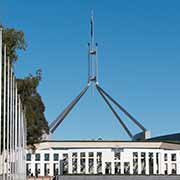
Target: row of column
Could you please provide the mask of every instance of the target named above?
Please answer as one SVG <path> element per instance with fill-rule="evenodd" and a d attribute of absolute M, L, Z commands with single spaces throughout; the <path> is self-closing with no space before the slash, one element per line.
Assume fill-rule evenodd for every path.
<path fill-rule="evenodd" d="M 20 97 L 18 93 L 16 78 L 13 71 L 13 67 L 12 63 L 7 55 L 6 45 L 3 46 L 2 40 L 3 38 L 3 31 L 4 30 L 0 29 L 0 174 L 4 180 L 25 180 L 25 151 L 26 137 L 25 118 L 23 110 L 23 107 L 21 103 Z"/>
<path fill-rule="evenodd" d="M 93 152 L 93 157 L 89 157 L 88 152 L 85 152 L 85 158 L 84 156 L 85 162 L 85 174 L 89 174 L 90 173 L 89 170 L 89 159 L 93 159 L 93 174 L 97 174 L 97 164 L 98 166 L 97 159 L 97 152 Z M 72 152 L 69 152 L 68 155 L 68 173 L 71 174 L 73 173 L 73 166 L 72 159 L 73 161 Z M 77 152 L 77 174 L 80 174 L 81 172 L 81 161 L 80 152 Z"/>
<path fill-rule="evenodd" d="M 148 175 L 153 174 L 171 174 L 175 173 L 176 174 L 180 174 L 180 152 L 176 154 L 176 160 L 172 162 L 172 153 L 167 153 L 168 158 L 165 162 L 164 156 L 164 152 L 137 152 L 137 157 L 133 156 L 133 152 L 128 152 L 129 158 L 123 158 L 123 155 L 120 160 L 114 160 L 113 156 L 110 161 L 106 161 L 106 157 L 102 157 L 101 170 L 102 171 L 99 173 L 106 174 L 106 163 L 108 164 L 109 162 L 110 166 L 110 174 L 116 174 L 115 165 L 117 163 L 119 163 L 120 167 L 119 166 L 120 171 L 119 174 L 127 174 L 125 173 L 132 174 L 144 174 Z M 73 174 L 73 161 L 72 152 L 68 152 L 68 174 Z M 88 152 L 85 152 L 85 174 L 90 174 L 89 169 L 89 159 L 92 159 L 92 157 L 88 157 Z M 92 174 L 97 174 L 97 153 L 93 151 L 93 171 Z M 81 161 L 80 152 L 76 152 L 77 154 L 77 169 L 76 174 L 81 174 L 82 172 L 80 168 L 81 168 Z"/>

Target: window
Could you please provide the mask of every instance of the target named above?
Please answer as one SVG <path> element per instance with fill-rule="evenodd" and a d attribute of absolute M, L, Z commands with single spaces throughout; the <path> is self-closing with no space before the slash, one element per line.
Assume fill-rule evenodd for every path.
<path fill-rule="evenodd" d="M 72 173 L 77 173 L 77 153 L 72 153 Z"/>
<path fill-rule="evenodd" d="M 57 153 L 53 155 L 54 162 L 55 161 L 59 161 L 59 153 L 58 155 Z"/>
<path fill-rule="evenodd" d="M 111 162 L 105 162 L 105 174 L 111 174 L 112 169 L 111 164 Z"/>
<path fill-rule="evenodd" d="M 167 161 L 168 159 L 168 155 L 166 154 L 164 154 L 164 161 Z"/>
<path fill-rule="evenodd" d="M 130 172 L 130 163 L 128 162 L 124 162 L 124 174 L 129 174 Z"/>
<path fill-rule="evenodd" d="M 72 158 L 77 158 L 77 153 L 72 153 Z"/>
<path fill-rule="evenodd" d="M 81 158 L 85 158 L 85 152 L 81 152 L 80 155 Z"/>
<path fill-rule="evenodd" d="M 176 161 L 176 154 L 172 154 L 171 157 L 171 161 Z"/>
<path fill-rule="evenodd" d="M 50 165 L 47 163 L 45 163 L 44 166 L 44 175 L 47 176 L 48 176 L 50 172 L 50 167 L 49 169 Z"/>
<path fill-rule="evenodd" d="M 58 163 L 54 163 L 53 166 L 53 175 L 56 176 L 59 174 Z"/>
<path fill-rule="evenodd" d="M 176 174 L 177 172 L 177 166 L 174 162 L 172 165 L 172 174 Z"/>
<path fill-rule="evenodd" d="M 29 163 L 27 164 L 26 165 L 26 175 L 29 176 L 31 175 L 31 164 Z"/>
<path fill-rule="evenodd" d="M 115 166 L 114 164 L 115 170 L 115 174 L 121 174 L 121 163 L 119 162 L 115 162 Z"/>
<path fill-rule="evenodd" d="M 40 172 L 40 165 L 41 164 L 37 163 L 35 165 L 35 175 L 36 177 L 39 176 Z"/>
<path fill-rule="evenodd" d="M 62 165 L 63 169 L 63 174 L 68 174 L 68 169 L 69 169 L 68 165 L 69 167 L 68 160 L 68 154 L 66 153 L 64 154 L 63 155 L 63 167 Z"/>
<path fill-rule="evenodd" d="M 97 173 L 100 174 L 102 173 L 102 152 L 97 152 L 97 161 L 96 159 L 97 163 Z"/>
<path fill-rule="evenodd" d="M 120 152 L 114 152 L 114 159 L 116 160 L 120 160 Z"/>
<path fill-rule="evenodd" d="M 26 156 L 26 160 L 29 161 L 31 161 L 31 154 L 29 152 Z"/>
<path fill-rule="evenodd" d="M 89 157 L 93 157 L 94 152 L 93 154 L 93 152 L 89 152 Z"/>
<path fill-rule="evenodd" d="M 49 161 L 49 154 L 47 153 L 45 154 L 44 155 L 44 159 L 45 161 Z"/>
<path fill-rule="evenodd" d="M 164 172 L 166 176 L 168 173 L 168 165 L 169 164 L 165 163 L 165 167 Z"/>
<path fill-rule="evenodd" d="M 35 161 L 40 161 L 40 154 L 35 154 Z"/>
<path fill-rule="evenodd" d="M 134 174 L 138 174 L 138 152 L 133 152 L 133 172 Z"/>

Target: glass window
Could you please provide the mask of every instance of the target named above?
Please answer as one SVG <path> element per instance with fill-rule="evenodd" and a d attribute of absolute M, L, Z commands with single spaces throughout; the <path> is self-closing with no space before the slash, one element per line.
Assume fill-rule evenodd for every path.
<path fill-rule="evenodd" d="M 124 162 L 124 174 L 129 174 L 130 172 L 130 163 L 128 162 Z"/>
<path fill-rule="evenodd" d="M 40 165 L 41 164 L 37 163 L 35 165 L 35 176 L 37 177 L 40 173 Z"/>
<path fill-rule="evenodd" d="M 114 159 L 116 160 L 120 160 L 120 152 L 114 152 Z"/>
<path fill-rule="evenodd" d="M 93 154 L 93 152 L 89 152 L 89 157 L 93 157 L 94 152 Z"/>
<path fill-rule="evenodd" d="M 164 154 L 164 161 L 167 161 L 168 159 L 168 155 L 166 154 Z"/>
<path fill-rule="evenodd" d="M 81 158 L 85 157 L 85 152 L 81 152 L 80 155 Z"/>
<path fill-rule="evenodd" d="M 72 153 L 72 158 L 77 158 L 77 153 Z"/>
<path fill-rule="evenodd" d="M 29 161 L 31 161 L 31 154 L 29 152 L 26 156 L 26 160 Z"/>
<path fill-rule="evenodd" d="M 171 156 L 171 160 L 174 161 L 176 161 L 176 154 L 172 154 Z"/>
<path fill-rule="evenodd" d="M 45 161 L 49 161 L 49 154 L 47 153 L 45 154 L 44 155 L 44 159 Z"/>
<path fill-rule="evenodd" d="M 176 174 L 177 172 L 177 166 L 174 162 L 172 165 L 172 174 Z"/>
<path fill-rule="evenodd" d="M 40 161 L 40 154 L 38 153 L 39 154 L 35 154 L 35 161 Z"/>
<path fill-rule="evenodd" d="M 53 156 L 54 161 L 59 161 L 59 154 L 55 153 Z"/>

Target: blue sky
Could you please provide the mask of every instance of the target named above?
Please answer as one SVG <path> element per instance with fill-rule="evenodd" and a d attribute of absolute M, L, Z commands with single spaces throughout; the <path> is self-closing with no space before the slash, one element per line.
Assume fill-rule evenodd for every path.
<path fill-rule="evenodd" d="M 22 77 L 30 73 L 34 73 L 36 69 L 41 68 L 43 71 L 43 79 L 40 85 L 39 90 L 46 106 L 46 116 L 49 122 L 53 121 L 65 107 L 81 90 L 85 85 L 87 81 L 87 43 L 89 40 L 89 21 L 91 9 L 95 10 L 95 38 L 99 45 L 99 77 L 100 85 L 108 92 L 142 123 L 148 129 L 152 131 L 153 136 L 170 133 L 175 133 L 180 131 L 180 22 L 179 0 L 170 1 L 162 0 L 157 1 L 131 0 L 122 1 L 116 0 L 111 1 L 109 0 L 98 1 L 92 0 L 56 0 L 52 1 L 46 0 L 33 0 L 29 1 L 19 0 L 0 0 L 0 20 L 5 26 L 17 28 L 25 32 L 28 47 L 27 51 L 19 54 L 19 60 L 15 67 L 15 70 L 18 77 Z M 93 97 L 89 90 L 88 92 L 53 135 L 54 139 L 94 139 L 101 137 L 104 139 L 127 139 L 127 136 L 114 117 L 96 92 Z M 121 116 L 134 133 L 139 130 L 134 128 L 124 116 L 120 113 Z"/>

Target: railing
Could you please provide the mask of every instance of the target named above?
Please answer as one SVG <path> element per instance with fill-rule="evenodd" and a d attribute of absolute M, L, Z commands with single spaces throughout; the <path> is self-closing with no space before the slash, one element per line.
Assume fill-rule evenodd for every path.
<path fill-rule="evenodd" d="M 26 173 L 25 164 L 25 153 L 26 135 L 26 131 L 25 118 L 22 104 L 19 96 L 17 91 L 17 81 L 13 69 L 12 63 L 7 55 L 6 45 L 4 45 L 2 41 L 3 37 L 3 31 L 4 30 L 0 29 L 0 118 L 0 175 L 0 180 L 25 180 L 26 178 L 25 171 Z"/>

